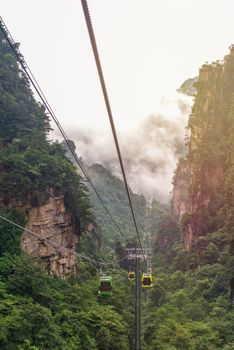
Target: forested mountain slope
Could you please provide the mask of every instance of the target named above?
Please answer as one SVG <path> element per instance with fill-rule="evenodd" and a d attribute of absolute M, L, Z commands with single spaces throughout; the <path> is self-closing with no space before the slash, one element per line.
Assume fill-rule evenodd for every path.
<path fill-rule="evenodd" d="M 36 232 L 40 237 L 44 238 L 49 236 L 53 241 L 66 247 L 75 248 L 81 234 L 85 230 L 87 225 L 93 218 L 91 212 L 86 188 L 81 178 L 72 164 L 65 156 L 63 148 L 58 143 L 51 143 L 46 139 L 50 129 L 48 117 L 43 106 L 36 102 L 25 75 L 20 69 L 16 60 L 1 31 L 0 36 L 0 92 L 0 209 L 14 220 L 14 217 L 23 216 L 27 228 Z M 71 255 L 60 249 L 24 231 L 21 241 L 21 247 L 25 251 L 44 258 L 48 262 L 49 270 L 58 275 L 70 275 L 76 273 L 76 257 Z M 7 235 L 3 234 L 1 238 L 1 248 L 2 254 L 6 248 Z M 16 238 L 12 237 L 13 245 Z M 18 236 L 16 246 L 20 238 Z M 16 215 L 15 210 L 20 213 Z M 1 220 L 1 225 L 5 226 Z"/>
<path fill-rule="evenodd" d="M 93 164 L 88 166 L 84 161 L 80 160 L 85 168 L 95 187 L 103 201 L 104 204 L 107 208 L 117 225 L 114 224 L 112 220 L 103 207 L 91 187 L 89 193 L 92 210 L 96 217 L 96 221 L 100 227 L 102 240 L 103 245 L 108 246 L 113 248 L 116 241 L 120 240 L 124 241 L 129 240 L 136 236 L 134 225 L 123 181 L 115 176 L 101 164 Z M 136 194 L 129 188 L 130 193 L 140 233 L 143 234 L 149 225 L 147 213 L 147 208 L 149 205 L 143 195 Z M 74 162 L 74 159 L 65 142 L 62 142 L 63 145 L 67 152 L 68 157 Z M 75 151 L 75 146 L 74 142 L 70 140 L 70 143 Z M 78 170 L 82 176 L 82 173 L 78 166 Z"/>
<path fill-rule="evenodd" d="M 36 233 L 40 238 L 0 219 L 0 348 L 4 350 L 48 350 L 55 349 L 68 350 L 77 349 L 102 350 L 106 349 L 121 350 L 128 349 L 133 340 L 133 292 L 128 285 L 125 271 L 120 274 L 116 265 L 107 271 L 113 275 L 114 283 L 119 286 L 113 297 L 111 305 L 100 305 L 97 300 L 99 272 L 94 264 L 83 261 L 74 254 L 63 250 L 59 245 L 75 251 L 77 245 L 82 246 L 81 238 L 89 234 L 89 224 L 95 225 L 95 219 L 91 207 L 87 187 L 74 166 L 65 156 L 65 151 L 59 144 L 49 142 L 47 136 L 50 129 L 49 121 L 44 109 L 35 99 L 25 76 L 19 66 L 0 30 L 0 215 Z M 96 231 L 95 244 L 91 245 L 89 240 L 84 248 L 93 256 L 102 259 L 98 254 L 98 236 Z M 57 243 L 52 246 L 45 238 Z"/>

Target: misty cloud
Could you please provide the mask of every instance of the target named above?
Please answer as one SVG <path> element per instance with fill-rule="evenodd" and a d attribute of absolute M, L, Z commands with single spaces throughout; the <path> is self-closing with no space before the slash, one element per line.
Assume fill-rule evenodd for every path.
<path fill-rule="evenodd" d="M 154 197 L 166 202 L 170 198 L 171 183 L 177 160 L 180 156 L 186 152 L 184 137 L 185 135 L 185 128 L 190 110 L 190 103 L 186 100 L 178 99 L 173 102 L 176 107 L 174 115 L 169 115 L 159 114 L 148 116 L 141 125 L 129 131 L 118 133 L 120 146 L 128 181 L 132 189 L 138 193 L 142 193 L 150 200 Z M 111 132 L 107 133 L 99 130 L 82 129 L 76 130 L 68 130 L 69 137 L 76 143 L 76 153 L 83 158 L 85 162 L 89 164 L 96 163 L 101 163 L 110 170 L 117 176 L 121 177 L 121 173 Z M 162 104 L 166 105 L 170 103 L 164 100 Z"/>

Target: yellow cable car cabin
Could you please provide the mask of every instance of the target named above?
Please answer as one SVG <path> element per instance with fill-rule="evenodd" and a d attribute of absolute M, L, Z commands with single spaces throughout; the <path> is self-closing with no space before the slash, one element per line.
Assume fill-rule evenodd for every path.
<path fill-rule="evenodd" d="M 135 272 L 133 271 L 129 271 L 128 274 L 128 278 L 130 281 L 134 281 L 135 279 Z"/>
<path fill-rule="evenodd" d="M 143 273 L 142 276 L 142 287 L 145 288 L 151 288 L 153 287 L 152 278 L 152 274 L 150 273 Z"/>

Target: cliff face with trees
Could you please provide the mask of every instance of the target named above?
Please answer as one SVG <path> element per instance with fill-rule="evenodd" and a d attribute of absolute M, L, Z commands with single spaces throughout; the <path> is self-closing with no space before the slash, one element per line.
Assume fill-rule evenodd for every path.
<path fill-rule="evenodd" d="M 76 257 L 53 245 L 43 239 L 48 238 L 56 243 L 75 250 L 81 232 L 85 230 L 88 223 L 93 219 L 89 209 L 89 202 L 86 188 L 81 178 L 77 173 L 75 168 L 70 161 L 66 159 L 64 150 L 59 144 L 49 142 L 47 138 L 50 130 L 49 120 L 42 105 L 36 102 L 25 75 L 21 70 L 6 41 L 0 32 L 0 163 L 0 208 L 4 214 L 12 212 L 12 221 L 16 210 L 25 218 L 26 228 L 31 230 L 41 237 L 40 239 L 25 231 L 21 238 L 21 247 L 25 251 L 41 257 L 49 263 L 49 268 L 52 273 L 61 276 L 76 274 Z M 2 252 L 4 252 L 4 236 L 1 235 Z M 1 230 L 4 226 L 2 221 L 0 221 Z"/>
<path fill-rule="evenodd" d="M 179 162 L 174 181 L 174 190 L 172 204 L 172 209 L 173 213 L 180 217 L 180 220 L 183 226 L 185 247 L 189 250 L 196 246 L 198 251 L 201 249 L 204 244 L 203 237 L 210 233 L 214 232 L 226 225 L 232 205 L 230 195 L 232 193 L 231 184 L 233 182 L 232 157 L 233 149 L 232 145 L 233 135 L 233 105 L 234 83 L 234 48 L 230 47 L 230 54 L 225 57 L 223 62 L 218 61 L 211 64 L 204 64 L 201 69 L 196 86 L 197 92 L 194 104 L 187 128 L 189 149 L 187 158 Z M 184 195 L 181 194 L 182 190 L 180 185 L 181 179 L 181 173 L 187 172 L 187 179 L 182 186 Z"/>
<path fill-rule="evenodd" d="M 145 308 L 143 332 L 143 338 L 147 350 L 234 350 L 234 312 L 233 308 L 234 294 L 234 199 L 233 193 L 234 173 L 234 106 L 233 102 L 234 92 L 234 48 L 230 47 L 230 54 L 225 57 L 223 62 L 217 62 L 210 64 L 205 64 L 201 69 L 196 85 L 197 92 L 187 129 L 188 155 L 179 161 L 173 181 L 174 185 L 171 211 L 173 215 L 163 214 L 157 226 L 154 238 L 154 255 L 153 260 L 155 284 Z"/>
<path fill-rule="evenodd" d="M 133 340 L 133 291 L 128 291 L 127 274 L 118 272 L 118 266 L 108 272 L 112 274 L 116 288 L 111 305 L 100 305 L 97 297 L 99 277 L 97 268 L 89 261 L 76 261 L 76 256 L 65 251 L 60 247 L 50 244 L 47 239 L 73 251 L 77 249 L 85 255 L 100 261 L 104 260 L 97 248 L 100 240 L 99 231 L 94 229 L 96 225 L 91 209 L 89 193 L 83 180 L 70 160 L 66 158 L 64 149 L 59 143 L 48 142 L 49 120 L 44 109 L 34 98 L 28 82 L 17 63 L 0 31 L 0 215 L 37 234 L 39 238 L 27 231 L 0 219 L 0 348 L 4 350 L 36 350 L 49 349 L 72 350 L 80 349 L 95 350 L 128 350 Z M 111 262 L 115 253 L 112 250 L 109 257 L 103 257 Z"/>

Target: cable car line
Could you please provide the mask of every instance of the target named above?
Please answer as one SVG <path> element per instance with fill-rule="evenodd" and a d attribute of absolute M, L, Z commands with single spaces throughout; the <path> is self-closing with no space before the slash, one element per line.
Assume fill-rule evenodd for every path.
<path fill-rule="evenodd" d="M 140 247 L 143 254 L 143 250 L 140 236 L 137 224 L 133 207 L 130 194 L 122 158 L 117 135 L 110 103 L 107 90 L 103 73 L 99 55 L 96 41 L 90 14 L 87 1 L 85 0 L 81 0 L 81 2 L 85 18 L 88 31 L 93 52 L 100 81 L 103 94 L 108 115 L 115 144 L 117 152 L 120 165 L 123 178 L 131 212 Z M 145 256 L 144 258 L 146 263 Z"/>
<path fill-rule="evenodd" d="M 69 253 L 74 254 L 79 257 L 85 260 L 87 260 L 96 264 L 100 266 L 108 266 L 117 263 L 127 258 L 125 257 L 114 261 L 110 263 L 101 262 L 78 253 L 55 242 L 54 242 L 47 238 L 44 238 L 32 231 L 18 224 L 13 221 L 8 219 L 1 215 L 0 214 L 0 219 L 1 219 L 33 235 L 39 239 L 39 240 L 48 242 L 54 246 L 55 246 L 69 252 Z"/>
<path fill-rule="evenodd" d="M 83 164 L 81 160 L 80 160 L 71 146 L 69 140 L 56 115 L 45 96 L 31 70 L 27 64 L 23 56 L 18 48 L 16 49 L 14 45 L 15 43 L 13 38 L 11 34 L 3 20 L 0 16 L 0 27 L 17 60 L 20 64 L 24 72 L 34 88 L 47 110 L 57 126 L 65 141 L 76 162 L 86 178 L 96 195 L 102 206 L 109 216 L 111 220 L 122 236 L 123 234 L 120 228 L 118 224 L 117 224 L 109 210 L 104 203 L 101 197 L 92 181 Z"/>

